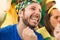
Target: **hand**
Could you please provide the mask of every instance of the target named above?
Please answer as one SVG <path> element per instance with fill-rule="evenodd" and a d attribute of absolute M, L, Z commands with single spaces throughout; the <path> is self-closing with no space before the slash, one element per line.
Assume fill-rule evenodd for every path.
<path fill-rule="evenodd" d="M 60 40 L 60 24 L 59 24 L 55 27 L 54 32 L 55 40 Z"/>
<path fill-rule="evenodd" d="M 28 27 L 24 29 L 22 33 L 22 39 L 25 40 L 37 40 L 37 36 L 35 34 L 33 30 L 32 30 Z"/>

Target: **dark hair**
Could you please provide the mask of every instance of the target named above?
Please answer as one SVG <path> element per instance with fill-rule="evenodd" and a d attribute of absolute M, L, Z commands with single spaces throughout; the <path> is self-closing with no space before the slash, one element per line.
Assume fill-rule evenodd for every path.
<path fill-rule="evenodd" d="M 51 24 L 50 21 L 51 14 L 49 14 L 46 12 L 44 20 L 45 26 L 47 30 L 50 34 L 51 35 L 53 36 L 53 29 L 54 29 Z"/>
<path fill-rule="evenodd" d="M 51 36 L 55 36 L 54 35 L 53 33 L 54 29 L 50 22 L 50 18 L 52 15 L 52 13 L 50 11 L 49 15 L 48 12 L 46 12 L 44 20 L 45 26 L 47 30 L 50 34 Z M 52 11 L 53 10 L 58 8 L 54 8 L 51 10 Z"/>

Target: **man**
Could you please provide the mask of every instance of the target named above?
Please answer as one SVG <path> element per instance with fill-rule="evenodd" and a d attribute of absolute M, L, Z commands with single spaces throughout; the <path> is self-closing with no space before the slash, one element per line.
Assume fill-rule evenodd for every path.
<path fill-rule="evenodd" d="M 42 35 L 36 32 L 34 28 L 36 28 L 38 25 L 41 18 L 41 6 L 39 2 L 40 1 L 35 1 L 29 0 L 31 1 L 27 0 L 28 1 L 25 0 L 25 1 L 18 5 L 21 5 L 19 6 L 19 10 L 18 14 L 19 18 L 18 24 L 13 25 L 9 25 L 9 26 L 2 29 L 0 29 L 0 40 L 43 40 L 43 39 Z"/>
<path fill-rule="evenodd" d="M 54 40 L 54 37 L 50 35 L 50 33 L 48 31 L 49 30 L 52 33 L 49 27 L 48 24 L 50 25 L 49 23 L 48 20 L 49 19 L 47 15 L 46 18 L 44 16 L 46 15 L 46 11 L 50 10 L 50 8 L 56 4 L 56 1 L 55 0 L 46 0 L 46 3 L 45 4 L 46 4 L 46 9 L 43 18 L 44 19 L 44 23 L 45 23 L 43 27 L 37 30 L 39 33 L 42 34 L 43 37 L 44 37 L 44 40 Z M 47 24 L 47 26 L 49 28 L 48 30 L 45 28 L 45 24 Z M 48 18 L 47 20 L 45 19 Z M 45 21 L 47 22 L 45 23 Z M 43 14 L 43 13 L 42 14 Z"/>

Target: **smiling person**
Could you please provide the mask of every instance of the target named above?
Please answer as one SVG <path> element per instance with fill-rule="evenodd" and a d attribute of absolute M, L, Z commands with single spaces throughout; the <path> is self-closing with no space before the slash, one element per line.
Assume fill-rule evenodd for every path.
<path fill-rule="evenodd" d="M 45 26 L 42 27 L 37 30 L 41 35 L 42 33 L 42 35 L 44 39 L 45 40 L 53 40 L 54 38 L 50 35 Z M 48 21 L 49 24 L 47 17 L 48 19 L 48 15 L 45 20 L 46 10 L 48 12 L 49 9 L 56 4 L 56 1 L 54 0 L 46 0 L 46 9 L 43 17 L 43 21 L 45 21 L 47 22 L 43 24 L 45 25 Z M 46 21 L 46 19 L 47 19 L 47 20 Z"/>
<path fill-rule="evenodd" d="M 43 39 L 42 35 L 35 31 L 37 30 L 33 29 L 36 28 L 38 25 L 40 21 L 41 17 L 41 13 L 42 9 L 41 8 L 40 1 L 35 0 L 37 1 L 29 0 L 31 1 L 28 0 L 26 0 L 18 5 L 20 5 L 19 8 L 18 15 L 19 21 L 18 19 L 18 24 L 10 25 L 4 28 L 0 29 L 0 40 L 43 40 Z"/>
<path fill-rule="evenodd" d="M 45 16 L 45 27 L 49 34 L 50 34 L 51 38 L 51 40 L 58 40 L 59 39 L 60 40 L 60 33 L 59 28 L 60 30 L 59 26 L 60 28 L 60 10 L 59 5 L 58 7 L 56 3 L 55 5 L 51 7 L 48 11 Z"/>
<path fill-rule="evenodd" d="M 54 40 L 60 40 L 60 6 L 58 4 L 54 4 L 56 5 L 52 6 L 48 12 L 48 14 L 50 14 L 51 15 L 50 20 L 50 26 L 51 24 L 50 28 L 51 32 L 50 32 L 53 37 L 54 35 Z"/>

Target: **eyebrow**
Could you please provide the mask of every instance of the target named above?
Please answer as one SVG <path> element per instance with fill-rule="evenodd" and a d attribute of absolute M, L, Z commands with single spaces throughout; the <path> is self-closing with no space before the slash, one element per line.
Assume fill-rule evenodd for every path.
<path fill-rule="evenodd" d="M 35 6 L 31 6 L 31 7 L 36 8 Z"/>
<path fill-rule="evenodd" d="M 36 8 L 35 6 L 31 6 L 31 7 Z M 43 10 L 39 9 L 40 12 L 43 12 L 41 11 Z"/>

